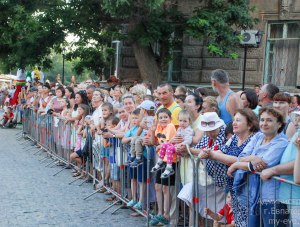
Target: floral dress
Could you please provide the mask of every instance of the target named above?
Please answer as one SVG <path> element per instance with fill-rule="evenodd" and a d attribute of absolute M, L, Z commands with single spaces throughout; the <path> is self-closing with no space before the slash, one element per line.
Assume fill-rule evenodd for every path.
<path fill-rule="evenodd" d="M 231 177 L 227 177 L 227 190 L 229 190 L 231 194 L 232 207 L 234 215 L 235 226 L 240 227 L 244 227 L 248 225 L 247 216 L 248 218 L 248 212 L 247 207 L 243 206 L 239 203 L 236 195 L 233 189 L 233 182 L 234 178 Z M 254 134 L 253 134 L 247 138 L 239 147 L 238 144 L 238 137 L 237 135 L 233 135 L 233 137 L 227 141 L 227 143 L 221 149 L 223 153 L 229 155 L 233 156 L 238 157 L 239 155 L 250 141 Z"/>

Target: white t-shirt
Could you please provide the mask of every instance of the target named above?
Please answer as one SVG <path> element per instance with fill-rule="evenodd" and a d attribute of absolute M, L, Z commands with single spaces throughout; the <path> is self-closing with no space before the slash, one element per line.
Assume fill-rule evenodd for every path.
<path fill-rule="evenodd" d="M 95 110 L 92 115 L 92 119 L 94 123 L 95 127 L 96 126 L 100 123 L 100 119 L 103 117 L 102 110 L 102 104 L 96 109 Z"/>

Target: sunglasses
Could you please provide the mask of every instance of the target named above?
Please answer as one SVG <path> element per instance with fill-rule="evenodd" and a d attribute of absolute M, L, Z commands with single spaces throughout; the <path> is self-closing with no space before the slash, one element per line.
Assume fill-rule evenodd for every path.
<path fill-rule="evenodd" d="M 208 127 L 206 126 L 210 127 L 214 127 L 218 121 L 214 122 L 216 121 L 208 121 L 210 122 L 201 121 L 201 126 L 204 127 Z"/>
<path fill-rule="evenodd" d="M 158 133 L 157 136 L 159 138 L 166 139 L 166 136 L 164 134 Z"/>

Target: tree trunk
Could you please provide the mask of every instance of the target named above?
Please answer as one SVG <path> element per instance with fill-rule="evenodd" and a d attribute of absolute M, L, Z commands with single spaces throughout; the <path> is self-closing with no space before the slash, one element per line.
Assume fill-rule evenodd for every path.
<path fill-rule="evenodd" d="M 136 61 L 137 61 L 137 65 L 138 65 L 142 80 L 146 80 L 151 82 L 153 88 L 156 88 L 159 84 L 161 80 L 162 76 L 161 70 L 158 64 L 150 47 L 144 47 L 135 42 L 132 45 Z"/>

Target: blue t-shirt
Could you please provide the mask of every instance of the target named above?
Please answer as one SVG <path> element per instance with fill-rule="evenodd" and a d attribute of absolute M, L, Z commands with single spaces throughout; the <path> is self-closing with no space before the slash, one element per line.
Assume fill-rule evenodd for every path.
<path fill-rule="evenodd" d="M 287 183 L 282 182 L 280 185 L 279 194 L 279 198 L 282 203 L 294 205 L 300 206 L 300 186 L 293 186 Z M 294 146 L 294 141 L 298 133 L 295 133 L 293 137 L 292 137 L 281 158 L 280 163 L 281 164 L 287 163 L 295 160 L 296 159 L 297 149 L 295 145 Z M 280 177 L 290 181 L 294 181 L 294 179 L 293 175 L 280 175 Z"/>
<path fill-rule="evenodd" d="M 288 145 L 288 141 L 285 135 L 281 133 L 277 134 L 268 144 L 262 144 L 265 135 L 261 131 L 255 134 L 239 156 L 240 157 L 248 156 L 253 155 L 257 156 L 263 159 L 264 162 L 267 163 L 267 168 L 269 168 L 279 164 L 283 153 Z M 272 180 L 262 181 L 262 194 L 261 199 L 264 203 L 264 201 L 272 201 L 278 198 L 279 182 L 276 180 L 270 179 Z"/>
<path fill-rule="evenodd" d="M 125 134 L 125 138 L 134 137 L 136 137 L 139 127 L 140 126 L 134 126 L 128 130 Z"/>

